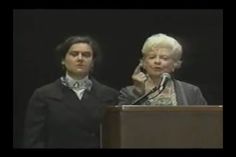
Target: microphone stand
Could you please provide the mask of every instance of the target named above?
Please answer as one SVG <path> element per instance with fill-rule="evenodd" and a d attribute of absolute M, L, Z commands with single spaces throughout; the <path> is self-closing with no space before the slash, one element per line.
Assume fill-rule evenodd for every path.
<path fill-rule="evenodd" d="M 143 101 L 148 98 L 149 95 L 157 91 L 158 89 L 158 94 L 156 95 L 159 95 L 164 89 L 166 85 L 168 80 L 170 79 L 170 75 L 168 73 L 164 73 L 163 72 L 161 81 L 158 87 L 156 86 L 150 91 L 142 96 L 140 97 L 132 103 L 132 105 L 141 104 L 142 102 Z"/>
<path fill-rule="evenodd" d="M 149 95 L 153 93 L 157 90 L 158 90 L 158 87 L 154 87 L 152 90 L 140 97 L 133 102 L 132 105 L 136 105 L 142 103 L 142 101 L 144 101 Z M 160 92 L 160 89 L 158 94 L 160 94 L 161 90 Z"/>

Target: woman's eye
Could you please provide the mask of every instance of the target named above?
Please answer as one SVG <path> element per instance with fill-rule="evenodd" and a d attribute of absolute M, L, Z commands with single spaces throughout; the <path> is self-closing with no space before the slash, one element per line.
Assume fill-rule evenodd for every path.
<path fill-rule="evenodd" d="M 70 52 L 72 53 L 68 53 L 72 56 L 76 56 L 78 54 L 74 52 Z"/>
<path fill-rule="evenodd" d="M 159 58 L 162 58 L 160 59 L 168 60 L 170 58 L 166 56 L 163 56 Z"/>
<path fill-rule="evenodd" d="M 90 57 L 91 55 L 91 53 L 87 52 L 89 53 L 84 53 L 83 56 L 86 57 Z"/>

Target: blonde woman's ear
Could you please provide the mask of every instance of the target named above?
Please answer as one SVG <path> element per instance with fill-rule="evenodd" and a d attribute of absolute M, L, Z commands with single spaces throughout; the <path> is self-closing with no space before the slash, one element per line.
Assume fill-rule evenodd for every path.
<path fill-rule="evenodd" d="M 177 64 L 175 62 L 174 65 L 172 67 L 171 72 L 174 72 L 176 68 Z"/>
<path fill-rule="evenodd" d="M 175 70 L 175 68 L 172 68 L 172 72 L 176 71 Z"/>

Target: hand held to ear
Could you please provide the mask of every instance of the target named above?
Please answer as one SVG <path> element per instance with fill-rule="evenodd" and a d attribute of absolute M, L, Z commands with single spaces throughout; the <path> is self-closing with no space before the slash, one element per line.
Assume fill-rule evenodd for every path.
<path fill-rule="evenodd" d="M 132 77 L 134 88 L 134 90 L 135 94 L 142 95 L 145 93 L 145 83 L 148 78 L 147 74 L 146 74 L 143 72 L 142 72 L 141 68 L 143 68 L 143 66 L 141 62 L 140 62 L 138 66 L 135 69 L 133 75 L 132 73 Z"/>

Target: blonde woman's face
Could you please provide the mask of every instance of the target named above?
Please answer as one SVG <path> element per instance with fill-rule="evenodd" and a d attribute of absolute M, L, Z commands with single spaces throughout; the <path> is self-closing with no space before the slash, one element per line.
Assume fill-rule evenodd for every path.
<path fill-rule="evenodd" d="M 144 68 L 150 76 L 157 77 L 158 77 L 163 73 L 168 72 L 166 73 L 170 73 L 174 71 L 174 61 L 173 56 L 170 49 L 166 48 L 153 48 L 153 49 L 145 54 L 144 53 L 143 62 L 143 66 Z"/>
<path fill-rule="evenodd" d="M 66 54 L 64 59 L 62 62 L 62 64 L 64 64 L 68 73 L 72 76 L 84 76 L 88 75 L 93 65 L 93 53 L 92 49 L 90 45 L 86 43 L 76 43 L 71 46 Z"/>

